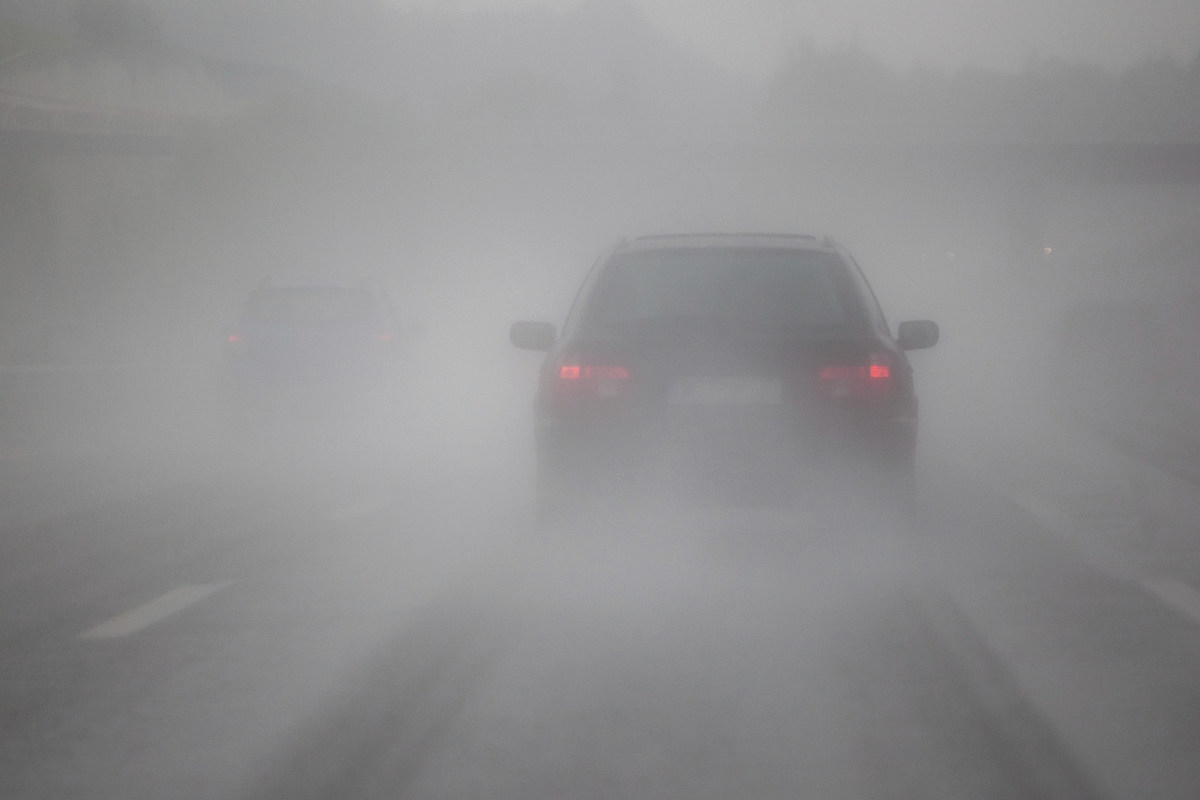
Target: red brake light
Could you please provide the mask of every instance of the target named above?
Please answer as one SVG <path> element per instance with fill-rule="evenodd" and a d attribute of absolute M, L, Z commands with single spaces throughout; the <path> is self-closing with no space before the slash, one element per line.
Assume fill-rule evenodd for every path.
<path fill-rule="evenodd" d="M 226 337 L 226 343 L 230 345 L 236 345 L 242 342 L 242 336 L 237 333 L 229 333 Z"/>
<path fill-rule="evenodd" d="M 627 390 L 630 374 L 625 366 L 613 364 L 592 364 L 570 361 L 559 366 L 557 373 L 556 390 L 560 395 L 578 397 L 614 397 L 624 394 Z"/>
<path fill-rule="evenodd" d="M 833 366 L 823 368 L 820 373 L 821 382 L 829 383 L 840 381 L 848 381 L 865 378 L 866 376 L 866 368 L 861 366 L 842 366 L 834 367 Z"/>
<path fill-rule="evenodd" d="M 570 364 L 561 366 L 559 373 L 560 380 L 625 380 L 630 378 L 626 367 L 613 365 L 607 366 L 585 366 Z"/>
<path fill-rule="evenodd" d="M 888 394 L 891 389 L 891 370 L 885 356 L 873 355 L 867 364 L 828 366 L 820 370 L 819 380 L 822 391 L 832 397 L 876 397 Z"/>

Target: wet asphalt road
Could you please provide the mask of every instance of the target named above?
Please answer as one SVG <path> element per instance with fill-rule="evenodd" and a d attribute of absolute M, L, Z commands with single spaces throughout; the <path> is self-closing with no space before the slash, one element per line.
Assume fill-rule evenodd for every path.
<path fill-rule="evenodd" d="M 1174 596 L 1099 568 L 1002 493 L 934 456 L 926 464 L 921 523 L 906 534 L 865 513 L 788 515 L 727 510 L 649 514 L 548 537 L 532 533 L 523 479 L 428 458 L 352 464 L 294 458 L 236 464 L 178 451 L 155 456 L 21 457 L 0 462 L 4 477 L 0 548 L 0 796 L 8 798 L 917 798 L 1192 798 L 1200 793 L 1200 629 L 1185 589 Z"/>

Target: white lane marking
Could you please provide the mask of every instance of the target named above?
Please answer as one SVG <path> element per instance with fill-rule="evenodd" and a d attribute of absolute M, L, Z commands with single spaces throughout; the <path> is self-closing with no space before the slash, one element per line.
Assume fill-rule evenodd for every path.
<path fill-rule="evenodd" d="M 1194 623 L 1200 624 L 1200 592 L 1180 581 L 1164 578 L 1141 577 L 1126 565 L 1099 557 L 1096 553 L 1084 550 L 1082 554 L 1093 568 L 1117 580 L 1132 583 L 1164 604 L 1185 616 Z M 1028 494 L 992 484 L 1003 495 L 1055 532 L 1061 532 L 1066 526 L 1066 522 L 1070 517 L 1069 513 Z M 984 485 L 988 484 L 977 477 Z"/>
<path fill-rule="evenodd" d="M 965 460 L 946 458 L 948 463 L 983 487 L 1015 504 L 1052 532 L 1061 533 L 1067 528 L 1071 516 L 1068 510 L 1053 502 L 1037 496 L 1033 493 L 1020 490 L 1006 483 L 985 477 L 983 471 L 974 464 Z"/>
<path fill-rule="evenodd" d="M 1167 605 L 1190 618 L 1193 622 L 1200 623 L 1200 592 L 1181 582 L 1169 579 L 1149 579 L 1140 581 L 1142 587 Z"/>
<path fill-rule="evenodd" d="M 0 374 L 54 374 L 142 371 L 154 369 L 156 365 L 149 361 L 138 361 L 136 362 L 90 363 L 37 364 L 8 364 L 0 365 Z"/>
<path fill-rule="evenodd" d="M 180 586 L 153 600 L 107 620 L 79 635 L 80 640 L 99 640 L 119 638 L 128 636 L 160 621 L 193 605 L 229 584 L 228 583 L 185 585 Z"/>

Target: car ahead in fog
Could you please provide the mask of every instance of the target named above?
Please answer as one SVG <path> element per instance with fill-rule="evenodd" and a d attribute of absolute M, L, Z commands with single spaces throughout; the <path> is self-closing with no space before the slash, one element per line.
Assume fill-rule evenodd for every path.
<path fill-rule="evenodd" d="M 274 285 L 267 282 L 252 291 L 243 305 L 236 323 L 226 330 L 223 345 L 225 363 L 238 413 L 315 408 L 339 403 L 373 391 L 385 389 L 399 342 L 400 325 L 385 298 L 363 286 L 319 285 Z"/>
<path fill-rule="evenodd" d="M 894 337 L 866 279 L 851 255 L 831 239 L 795 235 L 704 234 L 644 237 L 621 242 L 596 263 L 584 281 L 560 334 L 550 322 L 514 322 L 509 337 L 517 347 L 545 352 L 535 406 L 538 519 L 555 518 L 579 501 L 602 497 L 621 503 L 648 490 L 677 498 L 752 504 L 806 502 L 846 484 L 844 477 L 864 478 L 885 491 L 876 497 L 905 502 L 912 490 L 918 404 L 906 351 L 934 346 L 940 333 L 935 323 L 926 320 L 901 322 Z"/>

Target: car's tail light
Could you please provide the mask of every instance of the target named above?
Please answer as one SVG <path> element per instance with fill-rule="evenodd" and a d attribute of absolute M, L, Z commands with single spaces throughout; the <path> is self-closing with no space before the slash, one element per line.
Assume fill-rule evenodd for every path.
<path fill-rule="evenodd" d="M 849 397 L 859 398 L 866 397 L 880 397 L 888 395 L 892 389 L 892 370 L 889 359 L 882 355 L 872 355 L 865 364 L 832 365 L 822 368 L 819 373 L 819 382 L 822 392 L 828 396 L 836 398 Z"/>
<path fill-rule="evenodd" d="M 573 381 L 595 381 L 606 380 L 623 381 L 629 378 L 628 370 L 624 366 L 612 365 L 600 366 L 590 365 L 566 364 L 560 367 L 559 376 L 560 380 Z"/>
<path fill-rule="evenodd" d="M 610 397 L 619 395 L 625 391 L 630 378 L 629 370 L 624 366 L 619 364 L 586 362 L 568 359 L 559 365 L 555 378 L 556 389 L 561 394 L 584 396 Z"/>
<path fill-rule="evenodd" d="M 393 341 L 393 335 L 389 332 L 385 331 L 377 334 L 376 339 L 379 343 L 385 346 L 391 345 Z"/>
<path fill-rule="evenodd" d="M 223 338 L 223 349 L 225 358 L 233 360 L 240 360 L 246 357 L 247 353 L 247 342 L 245 336 L 238 332 L 226 332 Z"/>

